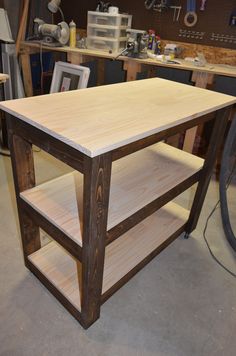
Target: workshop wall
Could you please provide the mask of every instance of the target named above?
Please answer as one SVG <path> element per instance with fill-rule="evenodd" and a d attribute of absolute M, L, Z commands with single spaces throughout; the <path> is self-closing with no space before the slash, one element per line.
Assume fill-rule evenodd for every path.
<path fill-rule="evenodd" d="M 161 13 L 150 10 L 146 10 L 144 6 L 144 0 L 115 0 L 111 2 L 112 4 L 118 6 L 122 12 L 127 12 L 133 15 L 133 19 L 132 28 L 147 30 L 151 28 L 156 30 L 162 38 L 170 40 L 191 43 L 195 43 L 212 46 L 236 49 L 236 26 L 229 25 L 232 12 L 236 9 L 236 0 L 232 0 L 222 1 L 223 0 L 206 1 L 206 7 L 205 11 L 200 11 L 200 0 L 196 0 L 198 20 L 197 24 L 191 28 L 184 25 L 184 17 L 186 13 L 186 8 L 187 0 L 173 0 L 171 4 L 178 6 L 182 6 L 179 21 L 173 21 L 174 11 L 170 9 Z M 95 10 L 98 1 L 93 0 L 83 1 L 71 0 L 62 2 L 62 6 L 67 20 L 74 18 L 79 28 L 86 28 L 87 24 L 87 10 Z"/>
<path fill-rule="evenodd" d="M 225 1 L 219 0 L 211 1 L 207 0 L 205 11 L 200 11 L 201 0 L 196 0 L 197 6 L 196 10 L 198 17 L 198 21 L 196 25 L 191 28 L 184 25 L 184 17 L 187 11 L 187 0 L 180 0 L 172 1 L 171 4 L 178 6 L 182 6 L 179 21 L 173 21 L 174 10 L 167 10 L 161 13 L 156 12 L 152 10 L 146 10 L 144 6 L 144 1 L 138 1 L 132 0 L 128 1 L 120 0 L 115 1 L 119 8 L 134 14 L 133 27 L 144 29 L 153 28 L 159 32 L 162 38 L 187 42 L 231 48 L 236 48 L 236 27 L 231 26 L 229 25 L 232 12 L 236 9 L 236 0 L 229 0 Z"/>
<path fill-rule="evenodd" d="M 0 7 L 4 8 L 7 12 L 13 37 L 16 40 L 18 31 L 20 16 L 23 6 L 23 0 L 0 0 Z M 48 0 L 30 0 L 30 7 L 28 17 L 27 32 L 26 36 L 33 34 L 33 21 L 35 17 L 43 18 L 45 22 L 50 22 L 52 17 L 50 13 L 47 9 Z"/>
<path fill-rule="evenodd" d="M 62 0 L 61 7 L 65 16 L 65 20 L 69 23 L 72 19 L 76 22 L 77 28 L 86 29 L 87 27 L 87 11 L 92 11 L 96 9 L 96 6 L 98 2 L 97 0 L 80 0 L 82 1 L 74 0 Z"/>
<path fill-rule="evenodd" d="M 12 35 L 15 40 L 17 36 L 17 34 L 19 22 L 20 1 L 21 0 L 2 0 L 4 1 L 0 1 L 0 7 L 4 8 L 7 11 L 11 29 Z"/>

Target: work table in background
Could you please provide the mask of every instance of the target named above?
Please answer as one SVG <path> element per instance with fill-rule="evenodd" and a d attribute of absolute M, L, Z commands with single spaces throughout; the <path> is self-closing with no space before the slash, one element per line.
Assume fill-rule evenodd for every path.
<path fill-rule="evenodd" d="M 182 64 L 164 63 L 151 59 L 137 59 L 124 56 L 120 56 L 118 60 L 123 62 L 123 68 L 126 72 L 126 80 L 131 81 L 136 80 L 137 74 L 141 72 L 143 67 L 150 69 L 150 76 L 152 76 L 151 69 L 161 67 L 178 69 L 179 70 L 187 70 L 192 72 L 192 80 L 198 88 L 206 88 L 208 84 L 212 84 L 215 75 L 220 75 L 230 77 L 236 77 L 236 66 L 232 66 L 223 64 L 218 64 L 210 63 L 203 67 L 198 67 L 192 64 L 178 59 Z M 104 59 L 115 59 L 117 55 L 102 51 L 98 51 L 66 47 L 50 47 L 34 42 L 21 42 L 21 52 L 20 52 L 22 67 L 25 90 L 27 96 L 33 96 L 33 94 L 30 58 L 30 54 L 37 53 L 41 50 L 46 51 L 59 52 L 66 53 L 68 62 L 75 64 L 81 64 L 93 60 L 98 60 L 98 86 L 104 83 Z M 197 51 L 203 51 L 204 54 L 213 61 L 218 60 L 221 52 L 225 63 L 235 63 L 235 55 L 236 51 L 228 49 L 223 49 L 204 46 L 179 43 L 184 49 L 187 56 L 195 56 Z M 187 130 L 184 141 L 184 150 L 188 152 L 192 152 L 197 131 L 197 127 Z M 166 44 L 164 40 L 162 44 Z"/>
<path fill-rule="evenodd" d="M 230 52 L 231 56 L 229 61 L 235 65 L 229 65 L 224 55 L 223 57 L 224 63 L 219 64 L 213 63 L 209 63 L 203 67 L 199 67 L 182 59 L 177 59 L 182 64 L 165 63 L 152 59 L 137 59 L 124 56 L 120 56 L 117 60 L 124 62 L 124 68 L 127 72 L 127 81 L 136 80 L 136 74 L 141 71 L 141 65 L 155 66 L 179 69 L 180 70 L 188 70 L 194 72 L 193 80 L 196 82 L 196 86 L 202 87 L 206 87 L 208 83 L 212 82 L 214 75 L 219 75 L 231 77 L 236 77 L 236 61 L 235 57 L 236 51 L 226 49 L 222 49 L 223 52 Z M 115 59 L 118 55 L 102 51 L 85 49 L 71 48 L 66 46 L 64 47 L 53 47 L 45 46 L 35 42 L 21 42 L 21 53 L 24 81 L 27 95 L 32 97 L 32 81 L 29 71 L 27 69 L 30 65 L 28 55 L 39 52 L 40 48 L 45 51 L 60 52 L 66 53 L 68 61 L 74 64 L 81 64 L 94 58 L 101 59 Z M 189 44 L 186 49 L 186 53 L 188 56 L 191 52 Z M 214 53 L 214 56 L 209 53 L 209 57 L 214 61 L 214 57 L 219 60 Z M 213 51 L 214 47 L 207 47 L 209 51 Z M 199 49 L 197 47 L 192 45 L 195 51 Z M 217 48 L 218 53 L 221 49 Z"/>

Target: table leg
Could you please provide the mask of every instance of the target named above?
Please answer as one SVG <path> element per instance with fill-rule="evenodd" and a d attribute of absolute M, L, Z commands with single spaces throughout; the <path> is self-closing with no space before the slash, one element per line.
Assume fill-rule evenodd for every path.
<path fill-rule="evenodd" d="M 97 86 L 104 85 L 105 79 L 104 80 L 105 74 L 104 75 L 105 71 L 105 60 L 102 58 L 97 58 L 98 66 L 97 72 L 98 70 L 97 85 L 99 85 Z"/>
<path fill-rule="evenodd" d="M 195 229 L 201 212 L 204 201 L 210 181 L 215 162 L 217 158 L 217 154 L 221 146 L 224 136 L 225 131 L 232 107 L 227 107 L 229 108 L 219 110 L 216 114 L 214 128 L 212 133 L 208 151 L 207 155 L 198 185 L 190 213 L 189 219 L 186 226 L 186 238 L 188 238 L 189 234 Z"/>
<path fill-rule="evenodd" d="M 184 151 L 192 153 L 197 132 L 198 131 L 198 127 L 194 127 L 186 131 L 183 148 Z M 206 88 L 209 81 L 210 80 L 212 79 L 212 75 L 207 74 L 209 73 L 201 72 L 194 72 L 193 75 L 192 80 L 195 81 L 195 86 L 201 88 Z"/>
<path fill-rule="evenodd" d="M 191 81 L 195 83 L 195 86 L 199 87 L 206 88 L 207 84 L 213 84 L 214 78 L 214 74 L 210 73 L 196 72 L 196 71 L 192 73 L 192 76 Z M 207 79 L 207 83 L 206 81 Z"/>
<path fill-rule="evenodd" d="M 29 217 L 21 206 L 20 193 L 25 190 L 29 189 L 35 186 L 35 177 L 33 157 L 32 146 L 31 144 L 15 134 L 13 130 L 12 122 L 8 122 L 9 144 L 12 160 L 12 165 L 14 180 L 17 202 L 21 233 L 21 237 L 22 241 L 25 263 L 26 267 L 28 262 L 27 256 L 41 248 L 40 239 L 39 227 L 35 225 L 33 221 Z"/>
<path fill-rule="evenodd" d="M 105 249 L 105 245 L 107 226 L 107 222 L 111 173 L 111 155 L 108 153 L 91 159 L 89 158 L 85 161 L 84 180 L 84 188 L 83 199 L 84 203 L 83 212 L 83 241 L 82 264 L 82 317 L 85 329 L 99 318 L 100 311 L 103 277 Z"/>
<path fill-rule="evenodd" d="M 33 96 L 33 88 L 32 79 L 31 68 L 30 57 L 30 53 L 25 52 L 20 55 L 20 57 L 22 68 L 23 78 L 25 93 L 27 97 L 29 97 Z"/>
<path fill-rule="evenodd" d="M 129 60 L 129 59 L 126 61 L 124 61 L 124 65 L 123 67 L 126 72 L 127 70 L 127 76 L 126 81 L 132 81 L 136 80 L 137 73 L 140 72 L 141 72 L 141 64 L 137 62 L 133 61 L 135 60 Z"/>
<path fill-rule="evenodd" d="M 76 53 L 69 53 L 71 52 L 67 53 L 67 59 L 70 63 L 78 65 L 80 65 L 86 62 L 93 61 L 91 60 L 96 60 L 98 64 L 98 67 L 97 72 L 98 70 L 97 76 L 98 74 L 97 84 L 98 86 L 104 84 L 104 60 L 103 58 L 99 58 L 88 56 L 83 55 Z"/>
<path fill-rule="evenodd" d="M 67 61 L 71 63 L 72 64 L 80 65 L 84 62 L 85 62 L 84 56 L 82 54 L 71 52 L 67 52 Z"/>

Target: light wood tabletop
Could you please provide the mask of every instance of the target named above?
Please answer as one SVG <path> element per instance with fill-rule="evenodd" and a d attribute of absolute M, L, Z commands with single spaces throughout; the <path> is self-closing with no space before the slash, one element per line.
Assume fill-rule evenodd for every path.
<path fill-rule="evenodd" d="M 67 92 L 8 101 L 0 103 L 0 108 L 75 148 L 90 157 L 94 157 L 164 130 L 189 121 L 193 119 L 236 103 L 236 97 L 226 95 L 158 78 L 144 80 Z"/>

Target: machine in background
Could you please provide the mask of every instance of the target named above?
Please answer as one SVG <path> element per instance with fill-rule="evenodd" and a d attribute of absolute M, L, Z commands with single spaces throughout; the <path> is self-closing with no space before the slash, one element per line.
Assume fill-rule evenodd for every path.
<path fill-rule="evenodd" d="M 45 45 L 57 47 L 66 45 L 68 43 L 69 39 L 70 32 L 69 27 L 67 23 L 63 21 L 56 25 L 52 24 L 48 24 L 46 23 L 42 20 L 38 18 L 37 18 L 35 19 L 34 20 L 34 38 L 39 40 Z"/>
<path fill-rule="evenodd" d="M 116 59 L 123 55 L 130 57 L 142 59 L 144 59 L 148 58 L 147 52 L 148 44 L 148 36 L 146 31 L 133 29 L 128 29 L 126 30 L 127 36 L 127 43 L 126 47 L 116 58 Z"/>
<path fill-rule="evenodd" d="M 68 43 L 70 35 L 70 30 L 68 24 L 64 20 L 64 15 L 60 6 L 61 4 L 61 0 L 52 0 L 48 2 L 48 9 L 51 13 L 56 14 L 59 10 L 63 21 L 57 24 L 49 24 L 45 23 L 42 19 L 36 18 L 34 20 L 34 34 L 32 39 L 40 41 L 42 44 L 55 47 L 58 47 L 66 45 Z"/>

